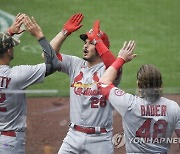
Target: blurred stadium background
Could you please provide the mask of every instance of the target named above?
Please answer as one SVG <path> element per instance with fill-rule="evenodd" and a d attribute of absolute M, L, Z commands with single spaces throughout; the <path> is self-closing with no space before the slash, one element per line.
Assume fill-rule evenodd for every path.
<path fill-rule="evenodd" d="M 33 1 L 23 0 L 0 0 L 0 30 L 4 31 L 6 26 L 12 24 L 12 16 L 16 16 L 17 13 L 25 13 L 30 16 L 34 16 L 49 41 L 60 31 L 63 25 L 73 13 L 82 12 L 85 17 L 83 21 L 83 27 L 78 31 L 72 34 L 65 42 L 62 47 L 61 52 L 64 53 L 74 55 L 80 57 L 82 56 L 82 50 L 83 42 L 79 39 L 79 35 L 91 29 L 93 22 L 97 19 L 99 19 L 101 23 L 101 27 L 109 36 L 111 44 L 111 50 L 116 56 L 124 41 L 127 40 L 134 39 L 137 44 L 135 52 L 139 55 L 135 60 L 129 63 L 124 66 L 122 81 L 120 87 L 130 93 L 135 93 L 136 87 L 136 73 L 138 69 L 142 64 L 149 63 L 156 65 L 161 71 L 163 75 L 164 89 L 165 93 L 180 93 L 180 68 L 179 70 L 180 62 L 180 50 L 179 46 L 180 38 L 180 30 L 179 26 L 180 20 L 180 0 L 128 0 L 124 1 L 120 0 L 55 0 L 48 1 L 38 0 Z M 15 58 L 11 65 L 30 64 L 36 64 L 42 62 L 41 53 L 41 48 L 37 42 L 30 34 L 26 32 L 20 37 L 21 43 L 15 50 Z M 27 89 L 32 90 L 52 90 L 52 93 L 36 93 L 28 94 L 31 96 L 69 96 L 69 80 L 67 75 L 58 72 L 45 79 L 45 83 L 32 86 Z"/>
<path fill-rule="evenodd" d="M 111 45 L 110 50 L 117 55 L 125 40 L 135 40 L 137 44 L 135 53 L 139 54 L 137 58 L 123 67 L 123 75 L 120 87 L 126 91 L 134 94 L 136 90 L 136 73 L 138 69 L 142 64 L 149 63 L 153 64 L 159 68 L 163 75 L 163 85 L 165 94 L 180 94 L 180 50 L 179 46 L 180 38 L 180 29 L 179 25 L 180 21 L 180 0 L 49 0 L 0 0 L 0 31 L 5 31 L 12 23 L 15 17 L 19 12 L 28 14 L 29 16 L 33 16 L 41 27 L 46 37 L 49 41 L 60 31 L 63 25 L 69 18 L 72 14 L 80 12 L 84 13 L 83 27 L 69 37 L 62 46 L 61 52 L 67 54 L 74 55 L 80 57 L 82 56 L 82 50 L 83 42 L 79 39 L 79 35 L 88 31 L 92 26 L 95 20 L 99 19 L 101 23 L 101 29 L 105 31 L 109 37 Z M 69 79 L 67 75 L 62 73 L 57 72 L 46 78 L 43 84 L 34 85 L 28 88 L 27 93 L 29 97 L 42 97 L 37 99 L 31 98 L 28 99 L 28 113 L 27 120 L 28 124 L 27 131 L 27 154 L 52 154 L 57 152 L 68 129 L 69 117 L 69 105 L 68 101 L 69 91 Z M 38 43 L 30 34 L 26 32 L 20 36 L 21 44 L 15 48 L 15 58 L 10 65 L 33 64 L 42 63 L 41 53 L 42 51 Z M 122 133 L 121 119 L 119 114 L 114 111 L 114 134 Z M 173 144 L 170 153 L 180 153 L 177 149 L 178 145 Z M 167 95 L 167 97 L 179 102 L 179 95 Z M 115 150 L 115 154 L 124 153 L 124 147 Z M 45 98 L 50 96 L 54 98 Z"/>

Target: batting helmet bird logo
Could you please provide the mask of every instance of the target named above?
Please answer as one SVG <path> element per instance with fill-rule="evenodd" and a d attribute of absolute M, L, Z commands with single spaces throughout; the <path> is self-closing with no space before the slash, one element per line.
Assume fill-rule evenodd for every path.
<path fill-rule="evenodd" d="M 106 46 L 108 48 L 110 48 L 110 42 L 108 37 L 106 33 L 102 31 L 99 31 L 101 32 L 97 35 L 100 36 L 103 42 Z M 87 34 L 82 34 L 81 33 L 80 38 L 84 41 L 88 38 Z M 86 33 L 92 33 L 93 31 L 93 29 L 89 30 L 90 31 Z"/>

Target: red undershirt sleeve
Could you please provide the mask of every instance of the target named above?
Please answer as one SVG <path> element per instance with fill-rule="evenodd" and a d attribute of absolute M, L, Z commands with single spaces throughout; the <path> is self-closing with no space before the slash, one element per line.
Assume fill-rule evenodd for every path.
<path fill-rule="evenodd" d="M 103 42 L 97 42 L 96 47 L 96 49 L 101 58 L 103 62 L 106 67 L 106 70 L 116 59 L 116 58 L 108 48 L 107 48 Z"/>

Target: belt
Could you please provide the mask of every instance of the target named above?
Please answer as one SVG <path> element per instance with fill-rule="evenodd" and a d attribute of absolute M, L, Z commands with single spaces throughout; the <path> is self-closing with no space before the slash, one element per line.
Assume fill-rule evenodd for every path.
<path fill-rule="evenodd" d="M 96 134 L 105 133 L 108 131 L 104 128 L 96 127 L 85 127 L 77 125 L 74 125 L 73 128 L 78 131 L 88 134 Z"/>
<path fill-rule="evenodd" d="M 2 131 L 1 130 L 0 135 L 11 136 L 12 137 L 16 137 L 16 135 L 15 131 Z"/>

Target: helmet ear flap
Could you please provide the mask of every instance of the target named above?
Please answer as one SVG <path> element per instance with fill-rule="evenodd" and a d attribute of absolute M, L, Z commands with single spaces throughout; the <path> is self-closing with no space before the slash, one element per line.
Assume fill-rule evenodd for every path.
<path fill-rule="evenodd" d="M 106 33 L 102 31 L 100 31 L 99 35 L 98 33 L 99 38 L 100 36 L 103 42 L 106 46 L 108 48 L 110 48 L 110 42 L 108 37 Z M 87 34 L 90 33 L 94 32 L 93 31 L 93 29 L 90 29 L 86 34 L 81 34 L 80 37 L 84 42 L 88 37 Z"/>

